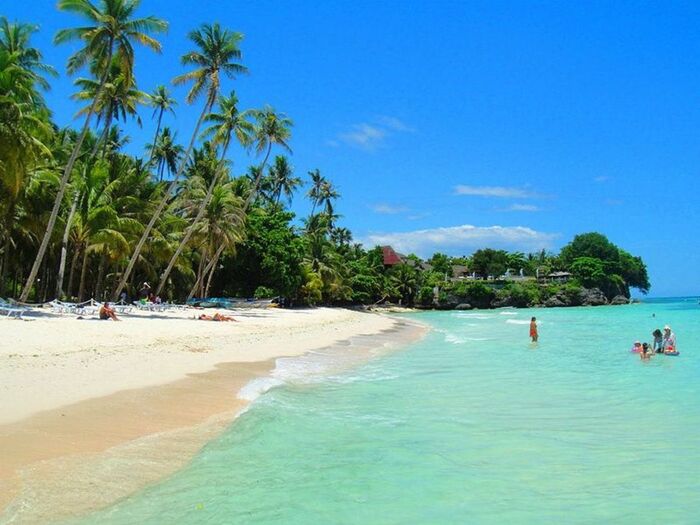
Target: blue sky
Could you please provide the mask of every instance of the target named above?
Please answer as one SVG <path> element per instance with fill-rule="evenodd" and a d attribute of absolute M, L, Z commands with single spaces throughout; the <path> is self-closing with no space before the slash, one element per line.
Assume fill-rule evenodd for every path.
<path fill-rule="evenodd" d="M 675 2 L 448 2 L 350 1 L 346 2 L 142 0 L 141 14 L 160 15 L 171 23 L 161 56 L 140 49 L 137 58 L 138 87 L 147 91 L 183 72 L 178 58 L 191 47 L 185 34 L 202 22 L 216 21 L 245 35 L 242 47 L 250 74 L 225 84 L 224 90 L 236 89 L 243 109 L 269 103 L 295 120 L 292 163 L 300 176 L 317 167 L 338 186 L 343 197 L 337 208 L 359 241 L 384 243 L 425 256 L 437 250 L 460 256 L 484 246 L 523 250 L 558 249 L 577 233 L 596 230 L 648 262 L 654 296 L 700 293 L 697 201 L 700 177 L 700 4 Z M 13 2 L 3 0 L 0 14 L 41 25 L 35 43 L 63 74 L 47 97 L 59 124 L 70 124 L 76 108 L 68 98 L 74 89 L 63 68 L 72 46 L 53 47 L 49 42 L 58 28 L 80 25 L 74 16 L 58 12 L 53 1 Z M 188 138 L 200 107 L 184 104 L 184 89 L 177 89 L 177 118 L 167 120 L 183 142 Z M 131 150 L 139 153 L 155 132 L 149 109 L 143 109 L 144 128 L 124 126 L 132 138 Z M 234 171 L 239 174 L 255 159 L 240 151 L 234 153 Z M 311 205 L 298 199 L 294 210 L 306 215 Z"/>

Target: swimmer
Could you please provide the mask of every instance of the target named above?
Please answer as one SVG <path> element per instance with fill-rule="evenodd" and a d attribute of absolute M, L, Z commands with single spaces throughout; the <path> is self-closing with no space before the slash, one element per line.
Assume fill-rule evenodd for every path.
<path fill-rule="evenodd" d="M 676 353 L 676 338 L 675 334 L 667 324 L 664 328 L 663 335 L 662 346 L 665 353 Z"/>
<path fill-rule="evenodd" d="M 531 318 L 530 327 L 530 335 L 532 342 L 538 342 L 538 329 L 536 320 L 536 316 Z"/>
<path fill-rule="evenodd" d="M 655 353 L 663 353 L 663 336 L 661 330 L 655 329 L 652 333 L 653 339 L 652 348 Z"/>
<path fill-rule="evenodd" d="M 645 343 L 642 344 L 642 349 L 640 353 L 640 359 L 644 360 L 648 360 L 650 359 L 652 354 L 650 350 L 649 344 L 645 342 Z"/>
<path fill-rule="evenodd" d="M 635 341 L 630 351 L 633 353 L 641 353 L 642 351 L 642 343 L 639 341 Z"/>

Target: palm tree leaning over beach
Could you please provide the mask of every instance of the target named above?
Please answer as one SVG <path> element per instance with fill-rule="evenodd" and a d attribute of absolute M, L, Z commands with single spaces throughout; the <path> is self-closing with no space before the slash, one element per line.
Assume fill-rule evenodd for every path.
<path fill-rule="evenodd" d="M 31 35 L 37 30 L 36 26 L 19 23 L 10 23 L 4 17 L 0 17 L 0 189 L 5 201 L 0 227 L 0 251 L 3 255 L 0 277 L 4 276 L 9 255 L 17 205 L 25 189 L 32 168 L 39 162 L 52 157 L 51 153 L 44 143 L 50 135 L 49 130 L 41 116 L 47 112 L 40 90 L 48 88 L 48 83 L 41 73 L 55 74 L 53 68 L 42 63 L 42 54 L 30 44 Z M 0 293 L 4 283 L 0 278 Z"/>
<path fill-rule="evenodd" d="M 204 238 L 204 244 L 202 248 L 202 258 L 207 254 L 214 254 L 210 271 L 202 275 L 198 282 L 203 296 L 208 296 L 214 274 L 223 250 L 219 251 L 219 247 L 231 248 L 242 241 L 245 230 L 245 218 L 242 205 L 244 201 L 234 192 L 234 182 L 228 180 L 225 173 L 215 188 L 206 209 L 205 217 L 199 224 L 198 230 Z"/>
<path fill-rule="evenodd" d="M 154 158 L 155 148 L 158 143 L 163 114 L 167 111 L 174 115 L 175 113 L 173 108 L 177 105 L 176 100 L 171 97 L 167 87 L 160 85 L 153 92 L 149 97 L 149 103 L 154 108 L 153 117 L 157 116 L 157 125 L 155 134 L 148 163 L 150 164 Z"/>
<path fill-rule="evenodd" d="M 240 33 L 222 29 L 219 24 L 203 24 L 200 28 L 189 33 L 189 38 L 199 49 L 182 55 L 181 62 L 187 66 L 196 66 L 194 70 L 174 78 L 173 83 L 177 85 L 193 82 L 186 99 L 190 105 L 205 93 L 205 103 L 192 135 L 188 148 L 172 181 L 137 244 L 119 283 L 114 293 L 114 301 L 118 297 L 127 282 L 144 245 L 158 219 L 167 205 L 187 164 L 203 121 L 214 105 L 219 94 L 221 74 L 233 79 L 237 74 L 246 73 L 248 69 L 240 63 L 242 55 L 239 45 L 244 36 Z"/>
<path fill-rule="evenodd" d="M 167 30 L 167 22 L 154 17 L 132 18 L 141 0 L 102 0 L 97 6 L 88 0 L 59 0 L 58 9 L 69 11 L 88 19 L 89 26 L 59 30 L 54 40 L 58 44 L 76 40 L 82 43 L 83 47 L 77 51 L 68 59 L 67 73 L 72 74 L 89 65 L 91 71 L 100 81 L 96 94 L 85 116 L 84 124 L 65 167 L 54 203 L 39 249 L 19 299 L 25 303 L 33 286 L 51 237 L 69 179 L 82 144 L 90 126 L 90 122 L 99 101 L 100 94 L 108 78 L 110 65 L 116 56 L 122 65 L 122 73 L 130 79 L 133 75 L 134 61 L 134 50 L 132 42 L 137 42 L 157 52 L 161 50 L 161 44 L 147 33 L 161 32 Z"/>
<path fill-rule="evenodd" d="M 156 295 L 160 294 L 176 262 L 204 214 L 220 177 L 224 171 L 225 161 L 229 146 L 233 136 L 244 147 L 249 147 L 254 126 L 247 119 L 249 111 L 238 112 L 238 98 L 233 90 L 229 97 L 219 97 L 218 102 L 220 113 L 211 113 L 204 119 L 213 124 L 203 131 L 203 136 L 211 136 L 213 145 L 222 147 L 221 156 L 212 179 L 209 184 L 206 195 L 202 199 L 193 222 L 187 229 L 168 265 L 162 274 L 156 291 Z"/>
<path fill-rule="evenodd" d="M 291 153 L 291 149 L 288 144 L 291 134 L 292 120 L 282 113 L 278 113 L 270 106 L 266 106 L 261 110 L 250 111 L 257 122 L 255 123 L 253 143 L 258 154 L 265 152 L 263 160 L 256 171 L 256 176 L 243 207 L 245 213 L 256 198 L 264 173 L 264 169 L 269 158 L 273 145 L 278 145 Z M 214 266 L 226 247 L 222 244 L 204 270 L 205 275 L 209 272 L 215 270 Z M 192 297 L 196 289 L 196 284 L 189 293 L 188 300 Z"/>
<path fill-rule="evenodd" d="M 102 157 L 104 157 L 113 121 L 120 119 L 126 121 L 127 117 L 135 119 L 140 128 L 141 120 L 138 114 L 138 106 L 145 103 L 148 99 L 148 95 L 144 92 L 137 89 L 133 75 L 124 73 L 121 65 L 117 60 L 113 60 L 109 68 L 108 78 L 99 92 L 100 86 L 96 80 L 87 78 L 79 78 L 74 82 L 81 90 L 71 97 L 76 101 L 86 101 L 99 100 L 93 110 L 97 116 L 97 125 L 103 122 L 103 130 L 92 151 L 92 156 L 96 155 L 98 149 L 102 145 Z M 86 115 L 93 103 L 77 112 L 77 116 Z"/>

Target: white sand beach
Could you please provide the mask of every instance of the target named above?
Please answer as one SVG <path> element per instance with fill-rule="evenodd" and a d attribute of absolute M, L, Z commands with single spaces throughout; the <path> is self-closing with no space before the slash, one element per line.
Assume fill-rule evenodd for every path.
<path fill-rule="evenodd" d="M 180 468 L 204 443 L 219 433 L 247 403 L 235 394 L 253 378 L 269 373 L 277 356 L 296 356 L 363 334 L 377 334 L 397 327 L 397 321 L 386 316 L 343 309 L 320 308 L 297 311 L 270 308 L 220 312 L 234 316 L 237 322 L 196 321 L 201 311 L 192 309 L 167 313 L 131 313 L 118 322 L 39 314 L 22 321 L 3 320 L 0 347 L 0 461 L 0 509 L 13 513 L 19 506 L 32 506 L 21 499 L 30 494 L 52 508 L 51 517 L 82 513 L 107 504 Z M 115 485 L 115 470 L 106 471 L 100 466 L 107 456 L 119 455 L 123 467 Z M 129 473 L 129 456 L 135 458 L 156 457 L 148 469 Z M 101 497 L 81 492 L 80 483 L 105 484 Z M 41 520 L 41 513 L 20 514 L 20 520 Z"/>

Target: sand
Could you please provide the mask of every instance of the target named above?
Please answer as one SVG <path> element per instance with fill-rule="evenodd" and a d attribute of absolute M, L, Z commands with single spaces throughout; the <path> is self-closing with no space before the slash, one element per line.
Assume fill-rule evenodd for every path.
<path fill-rule="evenodd" d="M 182 468 L 202 446 L 226 428 L 247 403 L 235 394 L 252 379 L 269 374 L 279 356 L 298 356 L 315 349 L 329 347 L 362 334 L 370 335 L 397 329 L 399 323 L 390 317 L 343 309 L 284 310 L 267 308 L 227 312 L 239 322 L 215 322 L 194 320 L 201 311 L 191 310 L 169 313 L 132 313 L 119 322 L 56 316 L 40 313 L 24 321 L 0 320 L 3 335 L 0 348 L 0 521 L 39 522 L 85 513 L 101 508 Z"/>

